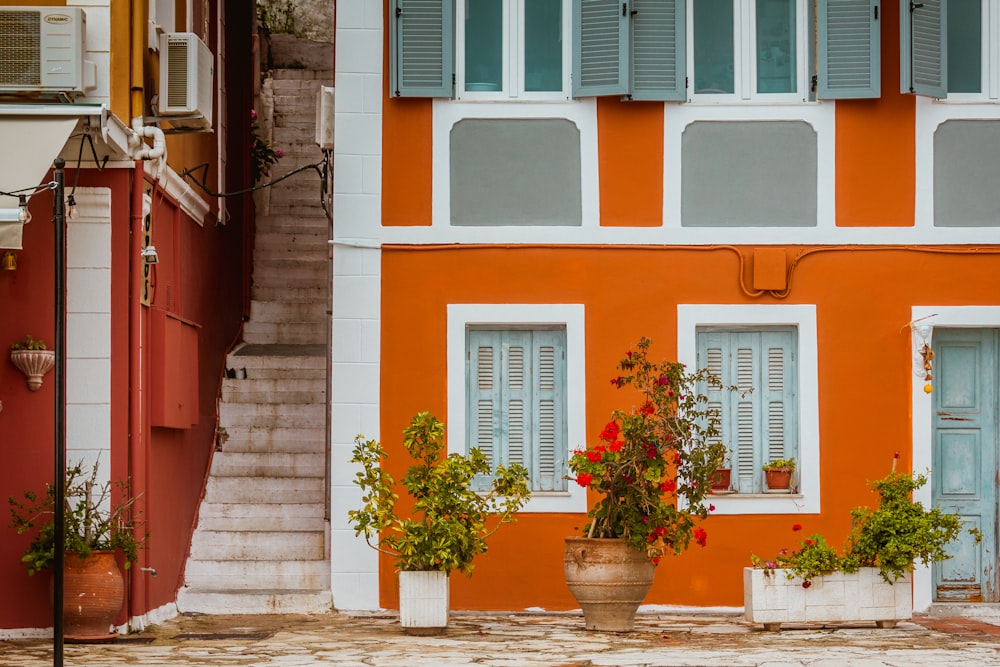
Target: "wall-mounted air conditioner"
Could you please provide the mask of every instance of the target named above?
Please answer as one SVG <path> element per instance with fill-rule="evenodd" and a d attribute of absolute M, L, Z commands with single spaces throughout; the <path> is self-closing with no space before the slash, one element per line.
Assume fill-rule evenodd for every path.
<path fill-rule="evenodd" d="M 0 94 L 54 94 L 79 95 L 96 86 L 96 64 L 84 60 L 86 14 L 80 7 L 39 7 L 9 6 L 0 8 Z"/>
<path fill-rule="evenodd" d="M 160 76 L 158 98 L 158 113 L 175 128 L 192 129 L 206 129 L 211 128 L 214 90 L 213 81 L 214 66 L 212 52 L 194 33 L 165 33 L 160 36 Z"/>

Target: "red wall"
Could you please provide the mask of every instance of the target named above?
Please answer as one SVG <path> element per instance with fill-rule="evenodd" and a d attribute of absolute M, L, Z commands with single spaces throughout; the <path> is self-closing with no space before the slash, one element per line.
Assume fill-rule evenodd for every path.
<path fill-rule="evenodd" d="M 150 537 L 148 549 L 140 555 L 140 565 L 155 567 L 158 577 L 136 574 L 128 577 L 134 615 L 174 602 L 214 441 L 218 396 L 225 355 L 238 333 L 243 316 L 243 214 L 235 215 L 227 227 L 199 226 L 182 214 L 161 245 L 156 224 L 175 217 L 174 204 L 157 194 L 154 198 L 154 238 L 163 268 L 159 276 L 174 271 L 173 313 L 202 325 L 199 331 L 198 424 L 190 429 L 146 429 L 145 447 L 133 453 L 129 446 L 130 345 L 138 342 L 129 340 L 131 170 L 118 169 L 101 172 L 86 169 L 80 173 L 79 186 L 112 188 L 111 421 L 112 475 L 125 480 L 132 471 L 133 489 L 141 492 Z M 53 477 L 54 445 L 54 393 L 51 373 L 39 392 L 28 392 L 23 375 L 8 361 L 0 359 L 0 439 L 6 463 L 0 470 L 0 497 L 16 496 L 31 488 L 40 492 Z M 50 194 L 45 191 L 31 200 L 32 222 L 25 227 L 24 250 L 18 251 L 18 271 L 0 273 L 0 348 L 30 332 L 54 346 L 53 229 Z M 18 559 L 30 536 L 19 536 L 5 526 L 0 551 L 0 628 L 51 627 L 47 574 L 28 577 Z M 158 389 L 147 376 L 143 390 L 148 395 Z M 157 293 L 154 304 L 166 299 L 166 291 Z M 72 183 L 75 176 L 71 169 L 66 172 L 66 183 Z M 145 327 L 148 309 L 141 308 Z"/>

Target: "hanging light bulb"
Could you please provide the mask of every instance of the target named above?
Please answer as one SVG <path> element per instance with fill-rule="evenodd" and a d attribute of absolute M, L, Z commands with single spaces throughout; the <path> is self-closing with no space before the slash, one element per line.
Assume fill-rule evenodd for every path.
<path fill-rule="evenodd" d="M 31 220 L 31 214 L 27 207 L 27 196 L 22 193 L 19 197 L 19 219 L 22 224 L 28 224 Z"/>
<path fill-rule="evenodd" d="M 67 202 L 67 216 L 69 220 L 75 220 L 79 217 L 74 194 L 69 194 Z"/>

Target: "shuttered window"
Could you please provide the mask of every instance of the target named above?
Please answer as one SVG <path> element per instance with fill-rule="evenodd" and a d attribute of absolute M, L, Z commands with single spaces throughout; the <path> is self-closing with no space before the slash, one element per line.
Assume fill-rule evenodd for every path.
<path fill-rule="evenodd" d="M 798 457 L 798 415 L 796 353 L 796 330 L 791 328 L 737 329 L 706 328 L 697 329 L 698 365 L 706 368 L 719 380 L 700 388 L 708 397 L 710 409 L 717 410 L 721 421 L 721 439 L 730 451 L 733 484 L 736 491 L 744 494 L 763 493 L 765 489 L 762 466 L 770 460 Z"/>
<path fill-rule="evenodd" d="M 433 97 L 452 97 L 453 58 L 454 10 L 453 0 L 391 0 L 390 29 L 391 56 L 390 61 L 390 94 L 394 96 Z"/>
<path fill-rule="evenodd" d="M 566 367 L 566 330 L 490 330 L 470 329 L 467 334 L 467 441 L 471 447 L 480 449 L 493 466 L 514 463 L 524 465 L 530 472 L 532 492 L 565 491 L 567 426 L 565 389 Z M 477 489 L 484 490 L 489 487 L 493 477 L 484 476 L 476 480 Z"/>
<path fill-rule="evenodd" d="M 922 0 L 918 2 L 909 2 L 904 0 L 901 4 L 901 19 L 900 23 L 901 37 L 901 91 L 939 98 L 947 97 L 947 69 L 945 23 L 946 9 L 944 0 Z M 971 3 L 979 0 L 964 0 Z"/>
<path fill-rule="evenodd" d="M 877 98 L 880 94 L 880 27 L 879 10 L 880 0 L 820 0 L 817 4 L 817 94 L 820 99 L 861 98 Z"/>

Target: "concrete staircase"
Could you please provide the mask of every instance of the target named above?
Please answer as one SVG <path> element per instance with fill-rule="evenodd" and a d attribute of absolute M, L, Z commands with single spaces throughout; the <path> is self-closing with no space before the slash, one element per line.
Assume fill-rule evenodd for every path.
<path fill-rule="evenodd" d="M 329 321 L 328 226 L 320 201 L 320 180 L 316 172 L 309 169 L 258 193 L 251 314 L 244 327 L 243 342 L 229 355 L 220 404 L 219 438 L 186 569 L 185 584 L 178 594 L 177 606 L 181 612 L 262 614 L 267 613 L 317 613 L 331 610 L 328 522 L 326 518 L 326 376 Z M 262 89 L 263 131 L 273 117 L 272 145 L 285 153 L 271 171 L 272 179 L 323 158 L 314 141 L 314 119 L 318 87 L 333 81 L 332 70 L 275 69 Z"/>

